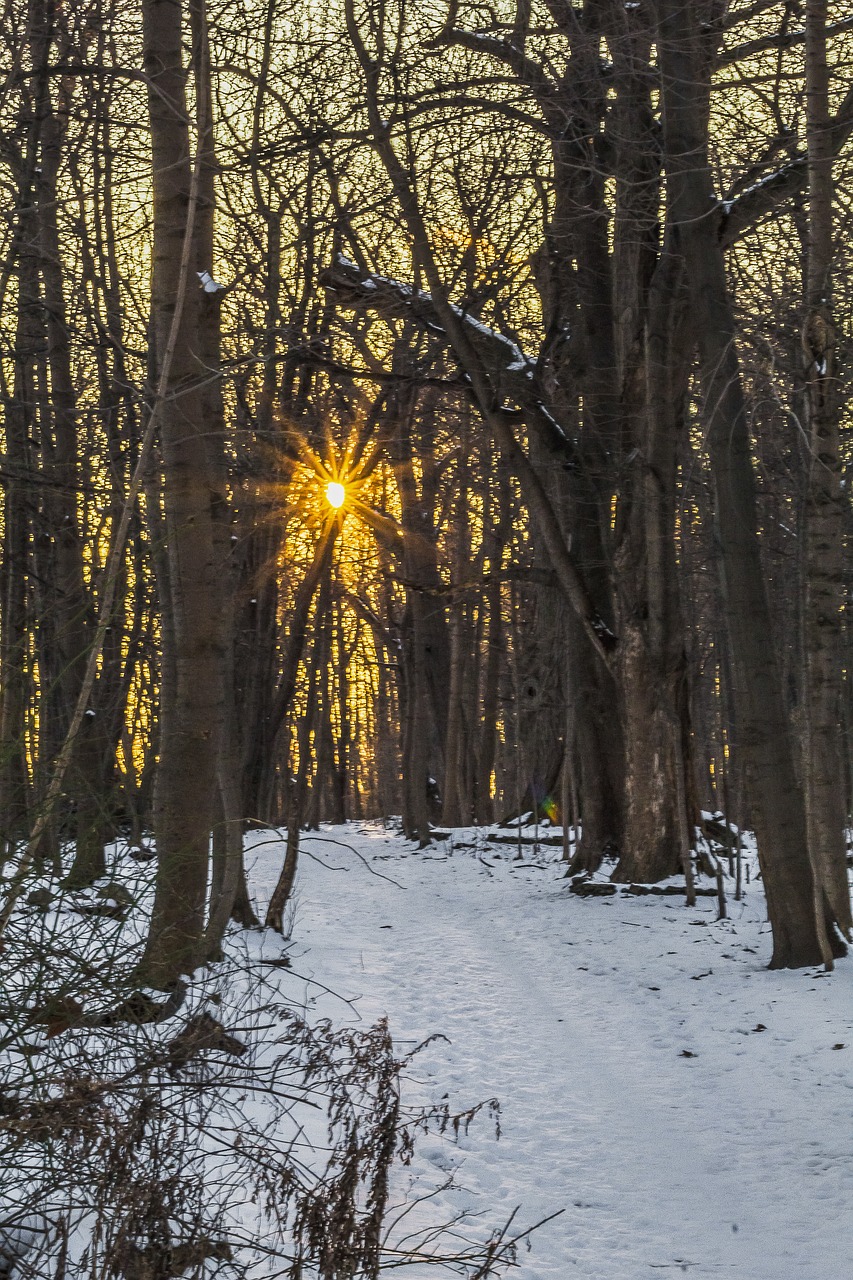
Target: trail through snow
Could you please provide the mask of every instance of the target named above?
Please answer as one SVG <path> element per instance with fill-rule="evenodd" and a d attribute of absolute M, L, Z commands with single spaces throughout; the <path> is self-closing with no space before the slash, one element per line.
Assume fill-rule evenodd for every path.
<path fill-rule="evenodd" d="M 480 1217 L 457 1231 L 484 1238 L 520 1206 L 514 1229 L 564 1210 L 532 1236 L 517 1258 L 523 1280 L 637 1280 L 669 1273 L 756 1280 L 844 1280 L 853 1271 L 853 1037 L 850 995 L 853 962 L 842 962 L 834 974 L 766 971 L 769 944 L 760 890 L 752 885 L 745 903 L 731 903 L 732 920 L 716 921 L 716 901 L 704 897 L 693 910 L 675 898 L 577 898 L 553 853 L 514 861 L 512 847 L 486 847 L 468 832 L 420 854 L 381 827 L 349 825 L 306 838 L 295 900 L 291 982 L 317 1010 L 339 1021 L 386 1015 L 401 1052 L 440 1032 L 409 1068 L 408 1102 L 448 1100 L 457 1110 L 493 1096 L 500 1101 L 500 1138 L 483 1114 L 458 1138 L 431 1134 L 419 1139 L 415 1162 L 396 1177 L 395 1200 L 408 1207 L 404 1220 L 415 1234 L 467 1212 Z M 277 876 L 281 847 L 267 843 L 257 848 L 251 881 L 263 899 Z"/>

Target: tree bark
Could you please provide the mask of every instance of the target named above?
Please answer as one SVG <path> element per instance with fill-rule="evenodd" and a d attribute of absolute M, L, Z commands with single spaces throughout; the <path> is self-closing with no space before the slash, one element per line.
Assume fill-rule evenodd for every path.
<path fill-rule="evenodd" d="M 12 367 L 11 397 L 5 400 L 6 473 L 3 499 L 3 552 L 0 567 L 0 774 L 0 858 L 5 858 L 26 831 L 29 802 L 26 760 L 26 714 L 29 695 L 27 671 L 28 635 L 31 621 L 28 615 L 27 582 L 30 533 L 28 482 L 30 469 L 29 440 L 34 432 L 33 358 L 40 336 L 38 275 L 31 171 L 35 166 L 36 136 L 31 136 L 30 153 L 20 180 L 18 201 L 20 210 L 18 232 L 11 250 L 15 260 L 9 264 L 17 276 L 17 312 Z M 35 120 L 29 120 L 30 134 L 35 135 Z"/>
<path fill-rule="evenodd" d="M 733 689 L 741 727 L 741 741 L 752 790 L 755 831 L 773 935 L 772 968 L 833 963 L 823 923 L 815 911 L 815 883 L 808 852 L 804 796 L 796 776 L 792 735 L 784 703 L 759 545 L 754 477 L 746 408 L 737 355 L 736 330 L 719 239 L 707 152 L 707 73 L 703 74 L 699 48 L 701 34 L 697 15 L 686 12 L 679 0 L 657 0 L 658 38 L 668 182 L 668 216 L 685 263 L 698 334 L 705 417 L 715 496 L 725 607 L 733 658 Z"/>
<path fill-rule="evenodd" d="M 289 798 L 286 850 L 283 866 L 269 902 L 264 925 L 278 932 L 283 933 L 285 907 L 292 894 L 298 865 L 300 834 L 305 817 L 311 766 L 311 738 L 317 722 L 318 682 L 327 678 L 327 673 L 323 668 L 323 653 L 326 641 L 322 634 L 324 617 L 328 612 L 331 599 L 331 578 L 327 574 L 319 586 L 314 637 L 310 656 L 307 660 L 308 672 L 308 683 L 304 713 L 299 717 L 297 729 L 298 759 L 296 775 Z M 315 774 L 315 785 L 320 784 L 319 774 Z"/>
<path fill-rule="evenodd" d="M 846 865 L 846 810 L 841 737 L 841 684 L 843 663 L 844 550 L 844 503 L 840 433 L 842 411 L 839 349 L 833 316 L 833 161 L 826 38 L 827 0 L 806 0 L 806 90 L 809 199 L 806 280 L 806 316 L 803 333 L 807 414 L 811 449 L 810 468 L 804 516 L 806 538 L 804 631 L 806 724 L 803 772 L 806 785 L 809 848 L 829 938 L 836 955 L 846 954 L 841 938 L 853 938 L 853 921 Z"/>
<path fill-rule="evenodd" d="M 44 322 L 44 361 L 38 387 L 40 438 L 44 475 L 48 482 L 42 500 L 42 527 L 37 544 L 43 602 L 40 623 L 40 673 L 43 692 L 40 719 L 40 762 L 54 766 L 64 744 L 83 683 L 92 634 L 93 609 L 84 574 L 83 538 L 78 507 L 81 473 L 76 394 L 71 366 L 71 342 L 66 305 L 64 272 L 57 213 L 57 185 L 71 106 L 71 80 L 63 80 L 56 91 L 39 77 L 36 82 L 40 161 L 34 185 L 36 198 L 35 234 Z M 105 871 L 104 852 L 105 818 L 102 805 L 101 723 L 90 705 L 74 741 L 65 775 L 71 832 L 76 838 L 76 853 L 68 884 L 87 884 Z M 52 7 L 40 0 L 33 6 L 32 59 L 37 68 L 49 53 L 62 57 L 65 33 Z"/>
<path fill-rule="evenodd" d="M 157 360 L 162 360 L 172 337 L 174 348 L 161 415 L 164 508 L 168 546 L 169 596 L 161 602 L 173 623 L 174 652 L 163 656 L 174 672 L 174 681 L 163 681 L 161 696 L 160 755 L 156 781 L 154 821 L 158 860 L 155 900 L 141 974 L 153 986 L 168 986 L 202 959 L 209 855 L 224 700 L 223 569 L 217 551 L 214 506 L 219 499 L 207 440 L 197 354 L 200 296 L 197 287 L 187 288 L 199 181 L 191 166 L 183 49 L 183 14 L 180 0 L 143 0 L 144 67 L 147 79 L 152 148 L 154 201 L 152 316 Z"/>

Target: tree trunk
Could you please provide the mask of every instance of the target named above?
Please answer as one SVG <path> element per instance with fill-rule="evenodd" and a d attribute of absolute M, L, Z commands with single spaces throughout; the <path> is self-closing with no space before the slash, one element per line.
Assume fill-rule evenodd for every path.
<path fill-rule="evenodd" d="M 168 546 L 169 596 L 161 602 L 173 625 L 174 653 L 164 653 L 164 665 L 171 665 L 175 679 L 163 681 L 161 696 L 160 755 L 156 782 L 154 824 L 158 851 L 156 894 L 141 974 L 153 986 L 168 986 L 202 959 L 209 854 L 224 696 L 222 565 L 218 557 L 214 510 L 218 497 L 206 433 L 197 357 L 200 295 L 191 271 L 198 175 L 191 172 L 183 48 L 183 18 L 180 0 L 142 0 L 145 67 L 152 143 L 154 203 L 152 318 L 158 368 L 169 362 L 161 414 L 164 507 Z"/>
<path fill-rule="evenodd" d="M 395 474 L 400 495 L 403 536 L 402 571 L 406 586 L 406 604 L 403 647 L 405 694 L 405 719 L 403 731 L 403 825 L 407 836 L 423 846 L 429 842 L 430 811 L 428 793 L 442 776 L 448 725 L 448 698 L 450 686 L 450 651 L 433 524 L 435 514 L 428 500 L 429 475 L 425 469 L 422 480 L 424 492 L 419 493 L 415 476 L 411 434 L 418 410 L 412 393 L 393 407 L 397 422 L 393 442 Z"/>
<path fill-rule="evenodd" d="M 773 934 L 772 968 L 832 963 L 823 922 L 815 911 L 815 884 L 808 852 L 804 796 L 795 774 L 792 736 L 783 698 L 757 532 L 755 486 L 746 407 L 737 356 L 736 329 L 717 230 L 712 181 L 706 153 L 708 111 L 707 75 L 703 76 L 699 55 L 700 25 L 677 0 L 657 0 L 658 40 L 668 178 L 669 217 L 685 262 L 699 342 L 704 409 L 715 496 L 726 618 L 731 639 L 734 693 L 753 798 L 754 824 Z"/>
<path fill-rule="evenodd" d="M 84 575 L 83 538 L 78 509 L 80 469 L 76 395 L 71 366 L 71 345 L 57 214 L 57 183 L 71 105 L 69 80 L 58 86 L 55 105 L 50 86 L 40 85 L 38 109 L 41 150 L 36 188 L 37 202 L 36 234 L 46 343 L 46 360 L 39 390 L 41 448 L 48 485 L 43 498 L 44 527 L 40 541 L 44 602 L 40 670 L 43 685 L 41 754 L 43 762 L 54 761 L 64 743 L 83 682 L 91 636 L 92 610 Z M 74 742 L 65 782 L 73 810 L 72 832 L 76 838 L 77 850 L 68 883 L 87 884 L 104 872 L 104 816 L 102 808 L 100 754 L 100 724 L 91 706 Z M 52 8 L 40 0 L 34 5 L 33 56 L 36 66 L 49 48 L 61 58 L 63 41 Z"/>
<path fill-rule="evenodd" d="M 0 824 L 0 859 L 5 857 L 26 832 L 28 808 L 28 785 L 26 759 L 26 713 L 28 701 L 27 655 L 29 626 L 26 586 L 30 535 L 28 484 L 30 464 L 28 439 L 33 435 L 34 392 L 32 363 L 40 332 L 37 263 L 35 253 L 35 232 L 30 173 L 22 174 L 19 197 L 20 219 L 16 245 L 17 307 L 15 345 L 12 354 L 12 394 L 5 404 L 6 477 L 4 485 L 2 562 L 0 566 L 0 624 Z M 35 164 L 35 138 L 31 144 L 30 169 Z"/>
<path fill-rule="evenodd" d="M 469 749 L 467 711 L 472 673 L 471 666 L 476 657 L 476 647 L 472 646 L 468 621 L 465 595 L 463 591 L 451 598 L 448 629 L 449 666 L 449 681 L 447 703 L 447 734 L 444 746 L 445 765 L 442 792 L 442 824 L 452 827 L 466 825 L 472 819 L 470 790 L 466 784 Z M 454 542 L 451 573 L 453 585 L 461 589 L 470 573 L 470 542 L 468 529 L 470 425 L 466 405 L 460 424 L 460 447 L 457 471 L 457 494 L 453 532 Z"/>
<path fill-rule="evenodd" d="M 486 826 L 495 820 L 494 805 L 492 797 L 492 778 L 495 767 L 498 734 L 500 679 L 503 662 L 503 642 L 504 638 L 501 575 L 503 545 L 510 530 L 510 517 L 507 487 L 503 477 L 498 477 L 498 493 L 493 494 L 494 524 L 484 532 L 489 579 L 482 608 L 485 612 L 482 643 L 485 648 L 485 660 L 483 664 L 476 766 L 474 789 L 476 822 Z"/>
<path fill-rule="evenodd" d="M 829 88 L 826 41 L 827 0 L 808 0 L 806 11 L 807 136 L 809 163 L 809 213 L 805 319 L 803 338 L 811 458 L 804 518 L 806 537 L 806 592 L 803 647 L 806 660 L 804 771 L 806 787 L 809 849 L 830 941 L 837 956 L 847 952 L 840 939 L 853 937 L 853 921 L 846 865 L 846 812 L 841 739 L 841 684 L 843 663 L 844 550 L 844 502 L 840 441 L 841 405 L 841 369 L 832 311 L 833 211 L 833 151 L 830 127 Z"/>
<path fill-rule="evenodd" d="M 326 678 L 327 673 L 322 670 L 322 653 L 324 645 L 320 630 L 322 623 L 317 620 L 311 654 L 307 661 L 309 675 L 305 710 L 299 719 L 297 731 L 298 753 L 297 773 L 289 798 L 286 851 L 283 866 L 270 900 L 265 918 L 265 927 L 283 933 L 285 907 L 291 896 L 297 871 L 301 829 L 305 818 L 309 779 L 311 771 L 311 737 L 317 723 L 318 681 Z M 328 577 L 322 582 L 318 602 L 317 613 L 321 618 L 330 601 L 330 583 Z M 319 786 L 319 777 L 315 774 L 315 784 Z"/>

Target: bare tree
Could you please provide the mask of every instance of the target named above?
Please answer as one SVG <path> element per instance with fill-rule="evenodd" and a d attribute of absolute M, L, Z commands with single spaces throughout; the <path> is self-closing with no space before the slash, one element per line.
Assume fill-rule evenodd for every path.
<path fill-rule="evenodd" d="M 853 937 L 853 921 L 847 877 L 845 832 L 847 812 L 842 775 L 841 726 L 841 674 L 843 666 L 843 630 L 844 496 L 841 484 L 841 417 L 839 350 L 833 307 L 834 226 L 833 157 L 827 41 L 827 5 L 825 0 L 808 0 L 806 11 L 806 97 L 809 194 L 805 318 L 802 335 L 811 451 L 811 463 L 806 506 L 807 572 L 804 636 L 806 663 L 806 726 L 804 760 L 809 846 L 818 893 L 830 941 L 837 955 L 840 950 L 835 929 L 846 939 Z"/>
<path fill-rule="evenodd" d="M 204 162 L 207 124 L 199 119 L 195 166 L 192 162 L 184 57 L 184 14 L 181 4 L 143 0 L 144 62 L 148 92 L 154 200 L 152 314 L 157 369 L 164 383 L 159 415 L 163 474 L 163 497 L 168 555 L 168 594 L 160 603 L 168 619 L 161 659 L 159 763 L 156 786 L 154 824 L 158 850 L 157 890 L 142 974 L 154 985 L 168 984 L 199 963 L 205 920 L 209 848 L 224 709 L 224 631 L 223 566 L 216 526 L 217 484 L 207 421 L 198 352 L 210 346 L 200 339 L 203 301 L 194 270 L 201 166 Z M 197 110 L 205 112 L 205 93 L 201 93 Z"/>

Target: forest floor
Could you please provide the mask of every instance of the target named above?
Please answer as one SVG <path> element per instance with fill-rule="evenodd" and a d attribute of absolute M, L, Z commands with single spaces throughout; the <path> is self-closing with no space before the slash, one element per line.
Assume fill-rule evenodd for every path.
<path fill-rule="evenodd" d="M 295 1157 L 310 1186 L 329 1153 L 328 1108 L 347 1069 L 377 1081 L 384 1070 L 379 1041 L 358 1038 L 386 1017 L 403 1070 L 403 1119 L 434 1118 L 416 1137 L 412 1160 L 394 1164 L 382 1265 L 410 1280 L 473 1275 L 490 1239 L 519 1237 L 515 1260 L 520 1280 L 638 1280 L 670 1274 L 750 1280 L 848 1280 L 853 1256 L 853 957 L 823 970 L 769 972 L 770 936 L 753 850 L 746 848 L 744 900 L 735 902 L 727 879 L 728 918 L 720 920 L 715 896 L 701 896 L 690 909 L 679 896 L 578 896 L 566 876 L 559 843 L 495 843 L 496 832 L 457 829 L 422 852 L 382 823 L 353 823 L 304 835 L 285 939 L 269 930 L 231 930 L 223 962 L 196 972 L 177 1019 L 136 1025 L 112 1018 L 117 986 L 144 943 L 156 862 L 139 862 L 125 844 L 113 847 L 105 885 L 77 894 L 34 882 L 47 904 L 31 892 L 13 919 L 4 982 L 11 1032 L 0 1043 L 0 1086 L 23 1098 L 62 1095 L 70 1078 L 127 1081 L 114 1100 L 133 1134 L 139 1062 L 164 1062 L 146 1139 L 113 1186 L 86 1145 L 46 1162 L 38 1137 L 25 1148 L 0 1143 L 0 1273 L 20 1279 L 57 1274 L 54 1228 L 66 1214 L 69 1263 L 83 1273 L 97 1213 L 114 1230 L 154 1167 L 175 1173 L 181 1232 L 222 1230 L 236 1249 L 232 1274 L 255 1280 L 284 1274 L 293 1241 L 275 1230 L 282 1211 L 276 1161 Z M 280 832 L 255 831 L 246 838 L 249 881 L 261 915 L 275 884 L 285 851 Z M 235 1059 L 232 1048 L 188 1067 L 177 1052 L 190 1027 L 210 1010 L 248 1051 Z M 354 1032 L 330 1049 L 331 1076 L 303 1078 L 300 1018 L 321 1048 L 341 1029 Z M 110 909 L 116 881 L 130 890 L 130 913 Z M 351 1105 L 369 1123 L 371 1105 L 355 1083 Z M 461 1114 L 479 1107 L 466 1123 L 441 1125 L 442 1109 Z M 160 1150 L 160 1115 L 176 1132 Z"/>
<path fill-rule="evenodd" d="M 457 1111 L 493 1097 L 500 1103 L 499 1134 L 484 1110 L 465 1132 L 421 1136 L 411 1166 L 397 1168 L 392 1194 L 394 1235 L 425 1244 L 432 1229 L 451 1222 L 455 1240 L 486 1239 L 517 1211 L 509 1235 L 558 1213 L 519 1245 L 517 1274 L 527 1280 L 638 1280 L 668 1273 L 753 1280 L 845 1280 L 853 1257 L 853 959 L 840 962 L 835 971 L 768 972 L 770 940 L 760 882 L 753 875 L 742 902 L 729 901 L 730 919 L 718 920 L 716 899 L 703 897 L 690 909 L 677 897 L 579 897 L 571 892 L 559 848 L 526 846 L 520 861 L 513 846 L 486 844 L 481 833 L 460 831 L 421 853 L 380 824 L 352 824 L 305 837 L 292 912 L 291 971 L 282 971 L 282 992 L 335 1022 L 369 1024 L 386 1014 L 401 1055 L 436 1034 L 407 1069 L 403 1103 L 414 1108 L 443 1100 Z M 249 879 L 262 904 L 275 882 L 283 848 L 268 832 L 253 835 Z M 280 948 L 280 940 L 257 934 L 250 949 Z M 434 1267 L 405 1273 L 435 1277 Z"/>

